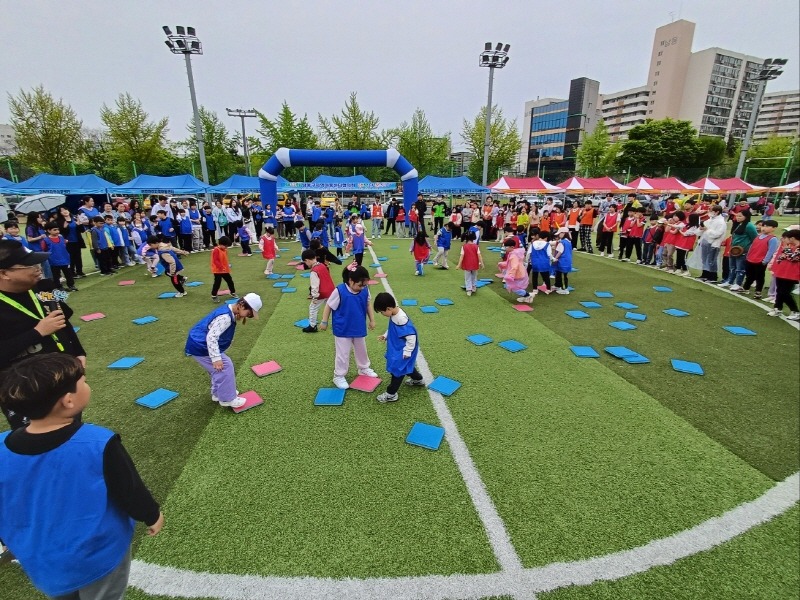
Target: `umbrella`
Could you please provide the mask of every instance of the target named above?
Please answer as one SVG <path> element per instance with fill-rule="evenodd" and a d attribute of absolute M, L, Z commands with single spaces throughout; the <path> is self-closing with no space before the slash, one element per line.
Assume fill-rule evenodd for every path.
<path fill-rule="evenodd" d="M 14 208 L 15 212 L 21 213 L 40 212 L 45 212 L 53 209 L 65 203 L 67 197 L 62 194 L 45 193 L 31 196 L 26 198 L 17 204 Z"/>

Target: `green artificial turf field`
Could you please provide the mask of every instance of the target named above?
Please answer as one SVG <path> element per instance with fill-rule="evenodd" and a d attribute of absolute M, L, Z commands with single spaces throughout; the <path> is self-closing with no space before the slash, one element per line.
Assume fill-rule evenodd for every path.
<path fill-rule="evenodd" d="M 406 308 L 420 333 L 421 348 L 431 372 L 463 383 L 445 403 L 522 567 L 530 569 L 628 550 L 684 531 L 757 498 L 798 469 L 800 355 L 797 329 L 749 302 L 716 288 L 642 267 L 576 253 L 572 295 L 537 295 L 532 313 L 517 313 L 498 280 L 466 298 L 454 243 L 448 272 L 427 268 L 424 277 L 414 277 L 407 239 L 376 239 L 375 248 L 397 299 L 414 298 L 422 305 L 444 297 L 455 301 L 432 315 Z M 333 341 L 330 332 L 304 334 L 292 323 L 307 317 L 306 282 L 298 273 L 291 282 L 297 293 L 283 294 L 263 277 L 260 257 L 240 258 L 232 251 L 237 292 L 259 291 L 265 302 L 259 319 L 238 327 L 230 355 L 237 367 L 239 390 L 257 389 L 266 403 L 238 416 L 209 402 L 207 374 L 182 352 L 187 329 L 211 309 L 207 253 L 187 257 L 187 277 L 207 282 L 182 299 L 156 300 L 157 295 L 172 288 L 163 278 L 151 279 L 139 266 L 113 278 L 89 277 L 69 300 L 78 315 L 102 310 L 108 318 L 86 324 L 74 319 L 88 353 L 93 400 L 84 418 L 117 430 L 164 510 L 167 525 L 157 538 L 136 538 L 136 560 L 202 572 L 290 577 L 363 578 L 496 573 L 503 567 L 463 474 L 463 455 L 446 440 L 436 453 L 405 445 L 403 439 L 415 420 L 439 425 L 439 417 L 425 388 L 403 388 L 397 404 L 380 405 L 371 394 L 348 390 L 343 408 L 313 407 L 316 390 L 332 386 Z M 680 598 L 789 598 L 798 588 L 798 514 L 796 508 L 711 550 L 619 580 L 540 593 L 536 597 L 648 598 L 657 594 Z M 15 566 L 1 566 L 0 590 L 11 590 L 11 598 L 39 598 Z M 158 386 L 180 391 L 180 397 L 154 412 L 135 405 L 132 400 Z M 615 302 L 631 302 L 648 318 L 634 331 L 616 331 L 607 324 L 626 315 Z M 609 345 L 626 345 L 649 357 L 650 364 L 627 365 L 602 351 Z M 377 314 L 377 328 L 367 339 L 373 366 L 387 382 L 379 335 L 387 320 Z M 670 368 L 670 358 L 700 362 L 707 373 L 701 377 L 677 373 Z M 284 367 L 281 372 L 259 380 L 248 366 L 273 359 Z M 143 364 L 122 373 L 105 367 L 124 355 L 145 357 Z M 297 243 L 281 242 L 290 249 L 276 263 L 276 272 L 296 273 L 284 264 L 300 251 Z M 568 348 L 588 344 L 600 352 L 600 359 L 577 359 Z M 480 277 L 493 277 L 498 255 L 481 244 L 487 266 Z M 495 344 L 511 338 L 525 343 L 528 349 L 511 354 Z M 478 348 L 464 339 L 475 332 L 491 336 L 495 343 Z M 721 326 L 743 325 L 757 332 L 753 337 L 732 336 Z M 159 322 L 136 327 L 130 319 L 153 314 Z M 575 321 L 563 312 L 584 309 L 591 318 Z M 672 306 L 691 313 L 676 319 L 661 311 Z M 165 598 L 131 589 L 129 598 Z M 603 308 L 583 309 L 581 300 L 596 300 Z M 596 289 L 613 292 L 612 300 L 593 297 Z M 138 280 L 132 287 L 116 286 L 120 278 Z M 670 286 L 672 293 L 655 293 L 654 285 Z M 505 596 L 501 589 L 471 597 Z"/>

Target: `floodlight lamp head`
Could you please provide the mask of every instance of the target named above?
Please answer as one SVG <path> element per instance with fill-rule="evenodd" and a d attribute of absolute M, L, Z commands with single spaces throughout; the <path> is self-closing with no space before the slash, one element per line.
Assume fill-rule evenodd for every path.
<path fill-rule="evenodd" d="M 201 46 L 199 41 L 191 41 L 190 45 L 193 52 L 199 53 L 201 49 Z"/>
<path fill-rule="evenodd" d="M 182 26 L 176 26 L 176 31 L 178 35 L 185 35 L 185 28 Z"/>
<path fill-rule="evenodd" d="M 782 66 L 788 63 L 788 59 L 782 59 L 778 58 L 780 59 L 774 59 L 773 62 L 774 65 Z"/>
<path fill-rule="evenodd" d="M 188 27 L 186 28 L 188 36 L 195 36 L 196 34 L 195 28 L 193 27 Z"/>
<path fill-rule="evenodd" d="M 175 42 L 176 46 L 181 50 L 185 50 L 186 46 L 185 41 L 181 39 L 176 39 Z"/>
<path fill-rule="evenodd" d="M 502 66 L 505 66 L 509 60 L 510 57 L 508 56 L 503 57 Z"/>
<path fill-rule="evenodd" d="M 169 40 L 165 40 L 165 42 L 164 42 L 168 47 L 171 50 L 169 51 L 174 51 L 174 44 Z"/>
<path fill-rule="evenodd" d="M 163 26 L 162 28 L 165 34 L 168 36 L 172 35 L 172 33 L 169 27 L 170 26 Z"/>
<path fill-rule="evenodd" d="M 485 51 L 490 51 L 492 48 L 492 43 L 490 42 L 486 42 L 485 45 Z"/>
<path fill-rule="evenodd" d="M 504 48 L 503 49 L 504 52 L 508 53 L 510 49 L 510 44 L 505 44 Z"/>
<path fill-rule="evenodd" d="M 501 42 L 499 42 L 496 44 L 495 51 L 501 51 L 503 46 L 503 43 Z"/>

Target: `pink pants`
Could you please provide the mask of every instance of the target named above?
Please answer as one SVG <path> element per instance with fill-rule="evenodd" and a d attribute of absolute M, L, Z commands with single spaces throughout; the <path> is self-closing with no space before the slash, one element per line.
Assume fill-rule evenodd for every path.
<path fill-rule="evenodd" d="M 346 338 L 334 336 L 335 344 L 335 358 L 334 377 L 342 377 L 346 376 L 349 369 L 351 348 L 355 356 L 356 365 L 358 369 L 366 369 L 370 367 L 370 361 L 367 354 L 366 343 L 366 338 L 362 337 L 356 338 Z"/>

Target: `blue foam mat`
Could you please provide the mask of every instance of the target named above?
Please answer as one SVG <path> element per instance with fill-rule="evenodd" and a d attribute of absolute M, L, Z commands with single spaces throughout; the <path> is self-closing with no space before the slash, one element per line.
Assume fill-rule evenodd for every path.
<path fill-rule="evenodd" d="M 139 364 L 145 360 L 144 357 L 123 357 L 107 366 L 108 368 L 115 369 L 129 369 Z"/>
<path fill-rule="evenodd" d="M 298 290 L 294 287 L 286 287 L 281 289 L 281 293 L 293 293 L 297 291 Z"/>
<path fill-rule="evenodd" d="M 266 278 L 271 280 L 280 279 L 281 277 L 281 275 L 279 274 L 274 273 L 267 275 Z"/>
<path fill-rule="evenodd" d="M 167 292 L 160 294 L 157 298 L 162 299 L 174 298 L 176 294 L 176 292 Z"/>
<path fill-rule="evenodd" d="M 647 319 L 647 315 L 642 313 L 628 312 L 627 311 L 624 318 L 636 321 L 644 321 Z"/>
<path fill-rule="evenodd" d="M 400 302 L 402 306 L 417 306 L 419 302 L 415 299 L 404 299 Z"/>
<path fill-rule="evenodd" d="M 343 404 L 346 390 L 335 388 L 323 388 L 318 391 L 314 401 L 314 405 L 319 406 L 339 406 Z"/>
<path fill-rule="evenodd" d="M 481 334 L 475 334 L 467 337 L 466 339 L 472 343 L 476 345 L 483 345 L 491 343 L 493 341 L 491 337 Z"/>
<path fill-rule="evenodd" d="M 527 346 L 515 340 L 506 340 L 497 344 L 501 347 L 511 352 L 518 352 L 527 349 Z"/>
<path fill-rule="evenodd" d="M 297 327 L 303 328 L 309 326 L 309 320 L 307 319 L 304 319 L 297 321 L 293 324 Z"/>
<path fill-rule="evenodd" d="M 437 392 L 445 396 L 450 396 L 461 387 L 461 383 L 443 376 L 437 376 L 428 386 L 428 388 Z"/>
<path fill-rule="evenodd" d="M 609 326 L 622 331 L 628 331 L 637 329 L 637 326 L 627 322 L 623 321 L 615 321 L 609 323 Z"/>
<path fill-rule="evenodd" d="M 679 309 L 671 308 L 663 311 L 665 314 L 676 317 L 682 317 L 689 316 L 690 313 L 687 312 Z"/>
<path fill-rule="evenodd" d="M 668 287 L 664 286 L 653 286 L 653 289 L 658 292 L 669 293 L 667 292 L 672 292 L 672 289 Z"/>
<path fill-rule="evenodd" d="M 158 318 L 154 316 L 150 315 L 143 317 L 132 320 L 133 323 L 139 325 L 147 324 L 153 322 L 158 321 Z"/>
<path fill-rule="evenodd" d="M 440 306 L 449 306 L 454 304 L 454 303 L 451 299 L 445 298 L 440 298 L 435 300 L 435 303 Z"/>
<path fill-rule="evenodd" d="M 593 309 L 602 308 L 602 304 L 592 301 L 581 301 L 580 303 L 583 307 Z"/>
<path fill-rule="evenodd" d="M 289 286 L 288 282 L 279 281 L 279 282 L 274 283 L 272 287 L 277 288 L 284 288 Z"/>
<path fill-rule="evenodd" d="M 616 307 L 628 310 L 638 309 L 638 305 L 626 302 L 619 302 L 614 304 Z"/>
<path fill-rule="evenodd" d="M 577 319 L 581 319 L 590 318 L 589 314 L 583 311 L 577 310 L 569 310 L 564 313 L 572 318 Z"/>
<path fill-rule="evenodd" d="M 187 283 L 186 282 L 185 287 L 197 287 L 205 284 L 201 281 L 193 281 L 191 282 Z"/>
<path fill-rule="evenodd" d="M 753 336 L 758 335 L 753 331 L 744 327 L 738 326 L 723 326 L 722 328 L 727 331 L 735 335 L 740 336 Z"/>
<path fill-rule="evenodd" d="M 595 291 L 594 295 L 599 298 L 612 298 L 613 294 L 609 292 L 605 291 Z"/>
<path fill-rule="evenodd" d="M 142 406 L 153 409 L 158 408 L 178 396 L 178 392 L 172 391 L 164 388 L 160 388 L 135 400 L 135 402 Z"/>
<path fill-rule="evenodd" d="M 590 346 L 571 346 L 570 349 L 577 357 L 586 358 L 596 358 L 600 356 L 599 353 Z"/>
<path fill-rule="evenodd" d="M 605 351 L 615 357 L 621 359 L 627 356 L 638 356 L 639 354 L 633 350 L 623 346 L 610 346 L 604 348 Z"/>
<path fill-rule="evenodd" d="M 419 422 L 415 422 L 405 440 L 408 444 L 417 446 L 431 450 L 438 450 L 444 437 L 445 430 L 441 427 Z"/>
<path fill-rule="evenodd" d="M 431 314 L 438 313 L 439 309 L 434 306 L 427 305 L 425 306 L 421 306 L 420 308 L 421 312 L 427 314 Z"/>
<path fill-rule="evenodd" d="M 704 375 L 704 370 L 700 364 L 695 362 L 687 361 L 676 359 L 671 359 L 672 368 L 676 371 L 683 373 L 697 375 Z"/>

